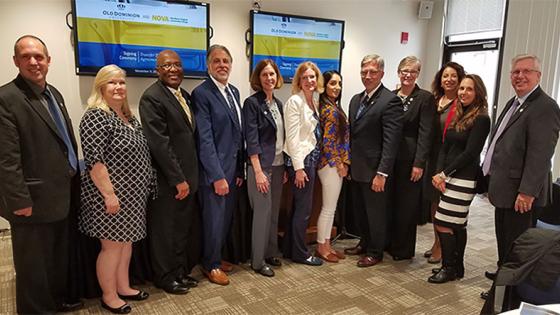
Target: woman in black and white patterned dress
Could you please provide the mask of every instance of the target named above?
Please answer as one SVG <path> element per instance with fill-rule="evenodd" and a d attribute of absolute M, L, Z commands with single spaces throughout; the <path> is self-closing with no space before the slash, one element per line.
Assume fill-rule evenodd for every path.
<path fill-rule="evenodd" d="M 102 248 L 97 259 L 96 267 L 98 280 L 103 293 L 101 301 L 102 306 L 113 313 L 128 313 L 132 309 L 124 300 L 142 300 L 148 297 L 147 293 L 130 287 L 128 274 L 133 242 L 143 239 L 146 235 L 146 205 L 154 180 L 148 145 L 138 120 L 132 115 L 127 101 L 125 73 L 122 69 L 114 65 L 108 65 L 99 70 L 94 82 L 94 86 L 88 101 L 88 108 L 80 123 L 80 135 L 87 170 L 82 179 L 81 209 L 79 228 L 86 235 L 100 239 Z"/>
<path fill-rule="evenodd" d="M 444 142 L 439 154 L 437 168 L 440 172 L 432 177 L 432 185 L 442 193 L 434 219 L 434 223 L 440 240 L 442 251 L 442 268 L 435 268 L 428 282 L 435 283 L 442 283 L 464 277 L 464 271 L 463 259 L 467 240 L 466 226 L 470 203 L 475 195 L 476 179 L 480 169 L 480 154 L 484 145 L 490 129 L 490 120 L 488 116 L 487 95 L 484 83 L 478 75 L 468 74 L 460 83 L 458 93 L 459 101 L 456 106 L 455 115 L 446 133 Z"/>

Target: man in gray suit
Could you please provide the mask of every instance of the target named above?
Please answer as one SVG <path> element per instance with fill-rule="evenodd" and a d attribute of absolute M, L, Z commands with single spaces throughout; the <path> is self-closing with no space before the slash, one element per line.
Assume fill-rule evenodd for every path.
<path fill-rule="evenodd" d="M 540 88 L 541 68 L 540 60 L 535 55 L 519 55 L 512 59 L 510 78 L 516 96 L 509 100 L 499 117 L 491 136 L 490 143 L 483 165 L 483 173 L 489 176 L 489 200 L 495 207 L 495 225 L 498 250 L 498 267 L 503 263 L 515 239 L 533 225 L 535 208 L 544 206 L 549 202 L 551 194 L 551 161 L 558 138 L 560 127 L 560 110 L 557 103 Z M 492 279 L 496 275 L 487 271 L 486 276 Z"/>
<path fill-rule="evenodd" d="M 62 96 L 56 88 L 45 81 L 51 59 L 45 44 L 38 37 L 27 35 L 16 40 L 13 61 L 19 70 L 19 75 L 11 82 L 0 88 L 0 215 L 10 221 L 14 264 L 16 272 L 16 301 L 18 313 L 53 313 L 78 307 L 80 303 L 71 305 L 64 303 L 68 296 L 69 258 L 71 235 L 69 229 L 69 215 L 78 204 L 79 192 L 79 179 L 75 140 L 71 123 Z"/>

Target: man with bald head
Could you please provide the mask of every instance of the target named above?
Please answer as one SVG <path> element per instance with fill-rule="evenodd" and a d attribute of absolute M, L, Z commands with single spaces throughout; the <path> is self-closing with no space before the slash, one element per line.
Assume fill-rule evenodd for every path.
<path fill-rule="evenodd" d="M 196 217 L 196 193 L 198 185 L 198 160 L 194 136 L 196 128 L 194 114 L 191 109 L 191 99 L 189 94 L 180 87 L 184 76 L 181 58 L 174 50 L 164 50 L 157 55 L 156 66 L 158 80 L 145 91 L 140 100 L 139 110 L 144 132 L 148 142 L 157 173 L 158 191 L 156 199 L 150 201 L 147 216 L 151 260 L 154 271 L 154 284 L 171 294 L 186 294 L 190 287 L 197 286 L 198 281 L 188 275 L 196 262 L 189 261 L 188 248 L 199 245 L 193 231 L 193 221 Z"/>
<path fill-rule="evenodd" d="M 79 179 L 75 139 L 70 119 L 60 92 L 45 81 L 51 60 L 46 46 L 42 40 L 32 35 L 24 35 L 15 42 L 13 60 L 20 73 L 14 80 L 0 88 L 0 215 L 10 221 L 14 264 L 16 272 L 16 296 L 17 312 L 26 314 L 51 313 L 67 310 L 69 305 L 65 303 L 68 293 L 70 232 L 69 227 L 69 215 L 78 203 L 79 195 Z"/>

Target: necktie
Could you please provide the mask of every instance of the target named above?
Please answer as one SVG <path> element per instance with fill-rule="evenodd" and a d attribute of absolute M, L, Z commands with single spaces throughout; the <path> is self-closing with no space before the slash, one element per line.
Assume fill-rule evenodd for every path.
<path fill-rule="evenodd" d="M 174 93 L 177 98 L 187 117 L 190 124 L 192 125 L 192 116 L 189 108 L 186 101 L 182 95 L 183 94 L 179 91 L 181 90 L 176 90 Z"/>
<path fill-rule="evenodd" d="M 356 119 L 360 118 L 367 105 L 369 102 L 369 98 L 367 94 L 361 99 L 360 105 L 357 112 Z"/>
<path fill-rule="evenodd" d="M 225 88 L 227 98 L 227 102 L 231 111 L 232 111 L 233 115 L 238 119 L 234 120 L 239 124 L 239 118 L 235 107 L 236 105 L 236 104 L 230 91 L 228 87 Z"/>
<path fill-rule="evenodd" d="M 505 115 L 498 128 L 488 149 L 483 163 L 482 170 L 484 175 L 488 175 L 489 173 L 493 152 L 498 138 L 499 138 L 507 125 L 511 117 L 516 110 L 520 103 L 517 97 L 508 111 Z"/>
<path fill-rule="evenodd" d="M 68 161 L 75 172 L 77 169 L 77 159 L 72 142 L 71 142 L 68 130 L 61 112 L 57 105 L 56 101 L 53 96 L 49 90 L 46 90 L 42 93 L 45 98 L 47 102 L 49 112 L 67 148 Z"/>

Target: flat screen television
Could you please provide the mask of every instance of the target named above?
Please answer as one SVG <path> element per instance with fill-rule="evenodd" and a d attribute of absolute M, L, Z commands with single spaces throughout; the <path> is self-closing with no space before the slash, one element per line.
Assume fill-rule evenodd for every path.
<path fill-rule="evenodd" d="M 196 78 L 206 77 L 206 54 L 209 44 L 209 5 L 204 3 L 179 1 L 139 0 L 72 0 L 76 73 L 80 75 L 95 75 L 100 68 L 108 64 L 115 64 L 124 69 L 128 76 L 156 76 L 156 55 L 164 49 L 173 49 L 181 57 L 185 76 Z"/>
<path fill-rule="evenodd" d="M 343 45 L 344 21 L 320 18 L 259 11 L 252 10 L 251 15 L 251 59 L 250 66 L 252 71 L 260 60 L 269 58 L 275 61 L 279 68 L 285 82 L 291 82 L 293 78 L 298 65 L 304 61 L 311 61 L 317 64 L 321 71 L 334 70 L 340 71 Z"/>

